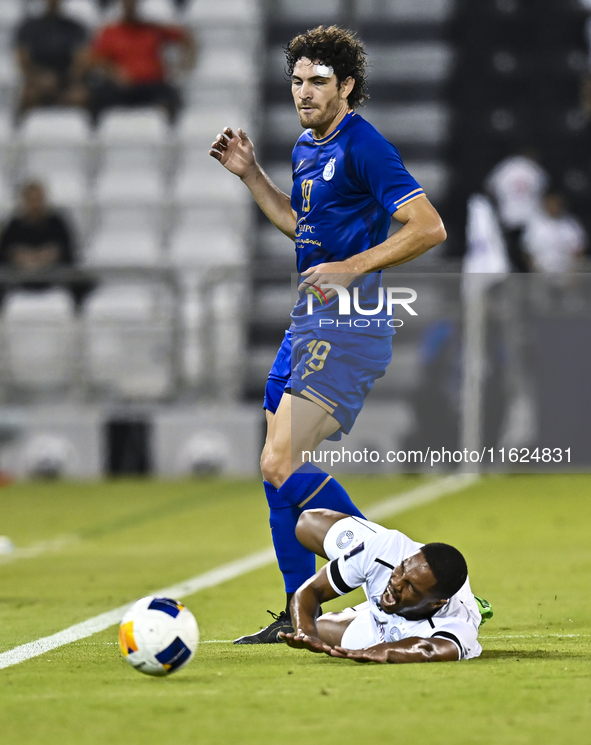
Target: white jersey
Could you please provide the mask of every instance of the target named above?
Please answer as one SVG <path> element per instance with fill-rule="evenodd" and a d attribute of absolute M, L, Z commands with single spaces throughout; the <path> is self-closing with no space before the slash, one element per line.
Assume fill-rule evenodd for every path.
<path fill-rule="evenodd" d="M 504 227 L 511 229 L 525 227 L 539 210 L 542 196 L 548 184 L 548 178 L 544 169 L 533 160 L 523 156 L 513 156 L 504 160 L 496 166 L 486 180 L 485 184 L 488 191 L 494 198 L 496 202 L 500 219 Z"/>
<path fill-rule="evenodd" d="M 542 211 L 528 226 L 523 236 L 523 247 L 533 260 L 537 271 L 548 273 L 573 271 L 576 267 L 576 257 L 584 250 L 586 242 L 585 233 L 580 223 L 574 218 L 569 216 L 553 217 Z"/>
<path fill-rule="evenodd" d="M 388 530 L 376 524 L 354 518 L 346 518 L 334 524 L 327 534 L 324 545 L 328 556 L 333 559 L 327 567 L 330 584 L 340 596 L 364 585 L 368 601 L 367 611 L 371 616 L 371 623 L 365 625 L 370 631 L 359 636 L 359 645 L 351 648 L 359 648 L 381 642 L 392 642 L 411 637 L 427 638 L 440 637 L 448 639 L 456 645 L 460 659 L 468 659 L 480 656 L 482 649 L 477 639 L 481 616 L 468 579 L 457 593 L 429 619 L 410 621 L 398 615 L 385 613 L 380 606 L 380 599 L 389 581 L 393 569 L 405 559 L 418 551 L 424 544 L 413 541 L 401 532 L 394 530 Z M 363 537 L 364 541 L 356 545 L 355 537 Z M 342 643 L 347 646 L 346 631 Z"/>

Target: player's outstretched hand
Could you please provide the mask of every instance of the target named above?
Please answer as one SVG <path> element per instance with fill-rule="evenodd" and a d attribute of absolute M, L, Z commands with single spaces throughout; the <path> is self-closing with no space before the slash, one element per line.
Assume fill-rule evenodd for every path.
<path fill-rule="evenodd" d="M 359 274 L 351 271 L 345 262 L 329 262 L 312 267 L 302 273 L 302 281 L 298 288 L 300 292 L 305 291 L 310 292 L 315 289 L 320 290 L 328 300 L 337 294 L 336 290 L 327 288 L 323 290 L 321 285 L 330 284 L 339 285 L 345 288 L 349 286 L 353 280 L 357 278 Z"/>
<path fill-rule="evenodd" d="M 331 652 L 332 656 L 350 659 L 357 662 L 364 663 L 370 662 L 383 663 L 388 663 L 387 650 L 381 649 L 377 646 L 364 649 L 354 650 L 349 649 L 338 646 L 334 647 Z"/>
<path fill-rule="evenodd" d="M 297 649 L 306 649 L 315 653 L 324 653 L 330 655 L 332 648 L 319 638 L 301 633 L 300 634 L 279 632 L 279 637 L 285 641 L 288 646 Z"/>
<path fill-rule="evenodd" d="M 239 128 L 235 134 L 230 127 L 226 127 L 221 135 L 219 134 L 209 150 L 209 155 L 219 161 L 228 170 L 241 178 L 245 177 L 251 169 L 255 168 L 256 162 L 253 144 L 245 132 Z"/>

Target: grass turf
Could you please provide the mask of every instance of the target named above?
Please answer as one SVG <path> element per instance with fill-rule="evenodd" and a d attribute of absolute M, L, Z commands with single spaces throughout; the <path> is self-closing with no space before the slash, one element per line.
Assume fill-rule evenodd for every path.
<path fill-rule="evenodd" d="M 175 743 L 261 743 L 284 739 L 349 745 L 363 738 L 422 739 L 432 743 L 588 743 L 591 720 L 591 633 L 589 617 L 591 477 L 582 475 L 489 477 L 466 490 L 384 522 L 422 541 L 443 540 L 461 547 L 468 560 L 473 590 L 492 601 L 496 616 L 482 628 L 483 657 L 475 661 L 405 666 L 363 666 L 275 646 L 237 648 L 224 641 L 262 626 L 266 608 L 280 609 L 281 577 L 272 565 L 184 599 L 199 621 L 203 642 L 190 666 L 167 679 L 152 679 L 134 672 L 120 656 L 114 628 L 0 672 L 0 732 L 5 743 L 141 743 L 148 745 L 172 738 Z M 123 481 L 99 484 L 19 484 L 0 490 L 0 529 L 20 547 L 69 535 L 59 550 L 0 564 L 0 651 L 53 632 L 138 597 L 269 545 L 264 502 L 257 482 L 224 481 L 172 483 Z M 342 479 L 361 507 L 420 483 L 415 477 Z"/>

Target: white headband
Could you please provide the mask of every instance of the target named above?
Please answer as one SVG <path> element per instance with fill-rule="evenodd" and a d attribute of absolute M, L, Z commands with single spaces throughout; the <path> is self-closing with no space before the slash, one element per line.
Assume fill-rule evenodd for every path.
<path fill-rule="evenodd" d="M 334 74 L 334 70 L 332 66 L 330 66 L 315 64 L 313 67 L 313 71 L 315 75 L 325 78 L 330 78 Z"/>

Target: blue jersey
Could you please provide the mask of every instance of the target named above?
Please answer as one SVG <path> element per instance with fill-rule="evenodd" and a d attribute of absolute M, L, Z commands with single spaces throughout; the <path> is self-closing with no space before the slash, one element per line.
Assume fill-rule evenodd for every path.
<path fill-rule="evenodd" d="M 295 145 L 292 158 L 293 182 L 291 205 L 297 216 L 295 243 L 298 273 L 321 263 L 345 260 L 383 242 L 387 238 L 392 214 L 408 202 L 425 192 L 405 168 L 397 149 L 382 136 L 370 123 L 354 112 L 350 112 L 333 132 L 323 139 L 315 140 L 310 130 L 306 130 Z M 318 318 L 335 318 L 338 310 L 338 298 L 332 298 L 328 305 L 313 301 L 313 315 L 308 315 L 307 295 L 302 292 L 292 312 L 292 321 L 299 331 L 318 327 Z M 359 286 L 359 305 L 363 308 L 376 308 L 381 277 L 380 272 L 357 279 L 350 287 L 351 295 L 355 286 Z M 393 329 L 383 324 L 372 324 L 371 333 L 393 334 Z M 370 328 L 362 328 L 367 334 Z"/>

